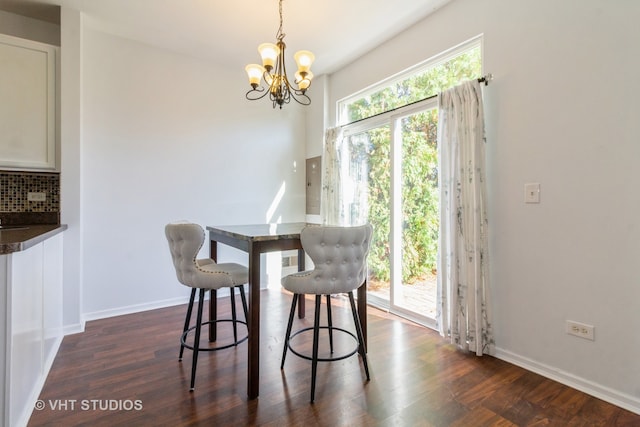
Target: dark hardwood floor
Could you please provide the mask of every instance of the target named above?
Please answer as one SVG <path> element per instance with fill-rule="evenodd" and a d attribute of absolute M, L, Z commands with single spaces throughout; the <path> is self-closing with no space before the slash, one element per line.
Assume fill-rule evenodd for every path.
<path fill-rule="evenodd" d="M 437 333 L 374 309 L 369 310 L 369 361 L 372 379 L 367 384 L 358 355 L 335 363 L 319 363 L 315 404 L 309 404 L 310 362 L 289 353 L 284 370 L 280 370 L 283 337 L 291 298 L 288 294 L 271 290 L 262 292 L 261 381 L 259 400 L 248 401 L 246 395 L 246 342 L 238 347 L 199 355 L 195 392 L 188 392 L 192 353 L 187 350 L 183 361 L 178 363 L 179 338 L 187 306 L 179 306 L 89 322 L 84 333 L 65 337 L 40 397 L 45 409 L 34 411 L 28 426 L 185 426 L 189 425 L 242 426 L 254 425 L 277 426 L 509 426 L 569 425 L 580 426 L 640 426 L 640 416 L 495 358 L 464 354 L 442 340 Z M 334 325 L 347 324 L 353 331 L 350 315 L 337 299 L 333 306 Z M 308 300 L 306 320 L 297 320 L 293 327 L 312 324 L 313 304 Z M 219 301 L 220 315 L 230 311 L 227 299 Z M 336 353 L 351 344 L 339 341 Z M 309 343 L 305 336 L 297 343 L 302 348 Z M 223 340 L 227 331 L 218 333 Z"/>

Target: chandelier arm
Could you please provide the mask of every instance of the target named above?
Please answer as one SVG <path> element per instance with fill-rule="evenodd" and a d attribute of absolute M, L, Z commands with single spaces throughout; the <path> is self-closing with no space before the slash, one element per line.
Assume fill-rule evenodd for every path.
<path fill-rule="evenodd" d="M 264 98 L 268 93 L 269 95 L 269 91 L 265 90 L 262 86 L 259 86 L 255 89 L 251 89 L 246 93 L 245 97 L 249 100 L 258 100 Z"/>
<path fill-rule="evenodd" d="M 303 90 L 295 88 L 289 81 L 285 72 L 283 79 L 287 87 L 288 98 L 292 98 L 297 102 L 302 105 L 309 105 L 311 101 L 309 97 L 305 93 Z M 306 99 L 299 100 L 297 97 L 306 98 Z M 289 103 L 289 101 L 286 102 Z"/>
<path fill-rule="evenodd" d="M 305 94 L 300 91 L 295 91 L 295 95 L 293 91 L 291 94 L 291 98 L 295 100 L 298 103 L 305 106 L 310 105 L 311 101 L 308 95 Z M 301 99 L 297 98 L 300 97 Z"/>

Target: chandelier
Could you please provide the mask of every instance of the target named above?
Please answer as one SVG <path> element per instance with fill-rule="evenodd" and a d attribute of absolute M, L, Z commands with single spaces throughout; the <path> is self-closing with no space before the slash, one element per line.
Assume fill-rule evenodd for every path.
<path fill-rule="evenodd" d="M 258 100 L 268 95 L 273 104 L 273 109 L 278 105 L 280 109 L 292 99 L 303 105 L 309 105 L 311 101 L 306 92 L 310 85 L 313 77 L 310 67 L 315 58 L 311 52 L 303 50 L 295 53 L 294 58 L 298 67 L 294 82 L 296 86 L 292 85 L 286 73 L 285 60 L 285 48 L 283 28 L 282 5 L 283 0 L 279 0 L 279 11 L 280 23 L 276 38 L 276 43 L 264 43 L 258 46 L 258 50 L 262 59 L 262 65 L 256 64 L 250 64 L 245 67 L 252 88 L 246 94 L 247 100 Z M 266 83 L 266 89 L 261 84 L 262 79 Z"/>

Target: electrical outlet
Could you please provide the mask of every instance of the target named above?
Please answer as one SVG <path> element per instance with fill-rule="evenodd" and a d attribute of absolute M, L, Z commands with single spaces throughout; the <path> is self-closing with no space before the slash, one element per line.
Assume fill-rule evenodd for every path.
<path fill-rule="evenodd" d="M 594 333 L 596 328 L 592 325 L 585 324 L 578 322 L 567 320 L 566 325 L 566 330 L 567 334 L 573 335 L 579 337 L 593 341 L 595 340 Z"/>
<path fill-rule="evenodd" d="M 27 200 L 30 201 L 46 201 L 46 193 L 44 192 L 28 192 L 27 196 Z"/>

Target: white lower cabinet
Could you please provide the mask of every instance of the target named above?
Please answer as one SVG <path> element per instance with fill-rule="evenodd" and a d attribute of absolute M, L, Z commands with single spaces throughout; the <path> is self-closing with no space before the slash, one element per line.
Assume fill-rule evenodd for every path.
<path fill-rule="evenodd" d="M 43 356 L 44 380 L 50 369 L 62 340 L 64 334 L 63 329 L 63 275 L 62 273 L 63 237 L 61 233 L 43 242 Z"/>
<path fill-rule="evenodd" d="M 12 253 L 10 296 L 9 345 L 10 350 L 7 377 L 9 385 L 8 406 L 9 426 L 16 426 L 21 425 L 20 420 L 25 418 L 28 410 L 25 406 L 32 401 L 35 390 L 42 375 L 42 336 L 43 314 L 42 308 L 43 294 L 42 290 L 43 278 L 43 244 L 39 244 L 24 251 Z"/>
<path fill-rule="evenodd" d="M 62 323 L 62 234 L 58 234 L 28 249 L 3 256 L 5 288 L 6 323 L 5 332 L 5 367 L 4 426 L 26 426 L 63 336 Z"/>

